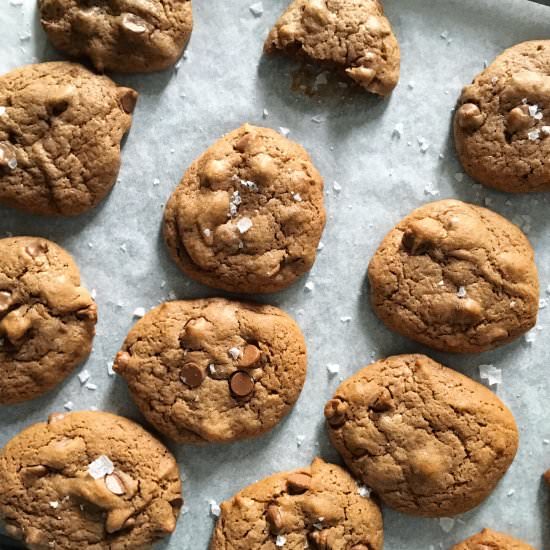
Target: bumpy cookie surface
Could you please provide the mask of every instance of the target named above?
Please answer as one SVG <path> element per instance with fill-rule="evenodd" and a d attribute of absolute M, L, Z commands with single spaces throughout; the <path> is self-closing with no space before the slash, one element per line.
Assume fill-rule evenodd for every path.
<path fill-rule="evenodd" d="M 192 29 L 192 13 L 191 0 L 103 0 L 99 2 L 84 0 L 38 0 L 41 22 L 49 38 L 56 48 L 72 56 L 88 56 L 98 71 L 109 70 L 120 72 L 150 72 L 164 69 L 175 63 L 180 56 L 189 39 Z"/>
<path fill-rule="evenodd" d="M 77 412 L 67 414 L 53 413 L 47 423 L 38 423 L 26 429 L 11 440 L 0 453 L 0 513 L 10 535 L 23 541 L 32 550 L 52 549 L 71 550 L 82 548 L 93 550 L 150 549 L 152 542 L 174 531 L 182 502 L 179 472 L 175 459 L 165 447 L 136 423 L 118 416 L 102 412 Z"/>
<path fill-rule="evenodd" d="M 550 41 L 532 41 L 519 44 L 505 51 L 486 69 L 476 77 L 471 85 L 465 87 L 459 100 L 454 123 L 455 142 L 459 157 L 466 171 L 471 177 L 484 184 L 507 192 L 521 192 L 550 190 L 550 71 Z"/>
<path fill-rule="evenodd" d="M 379 361 L 363 369 L 342 383 L 324 409 L 331 440 L 353 473 L 376 492 L 387 505 L 403 513 L 431 517 L 450 516 L 465 512 L 480 504 L 493 490 L 512 462 L 518 447 L 518 431 L 512 414 L 500 400 L 486 387 L 422 355 L 400 355 Z"/>
<path fill-rule="evenodd" d="M 533 547 L 522 541 L 515 539 L 508 535 L 490 530 L 491 529 L 484 529 L 483 531 L 454 546 L 452 550 L 534 550 Z"/>
<path fill-rule="evenodd" d="M 535 326 L 538 309 L 539 286 L 533 251 L 527 239 L 520 229 L 499 215 L 487 209 L 453 200 L 443 200 L 420 207 L 405 218 L 386 236 L 371 261 L 368 270 L 373 308 L 388 327 L 408 337 L 439 350 L 464 353 L 485 351 L 510 342 Z"/>
<path fill-rule="evenodd" d="M 0 77 L 0 202 L 29 212 L 43 214 L 77 215 L 93 207 L 101 201 L 115 183 L 120 165 L 120 141 L 130 127 L 137 94 L 134 90 L 117 86 L 107 77 L 94 74 L 78 64 L 63 62 L 51 62 L 22 67 Z"/>
<path fill-rule="evenodd" d="M 323 181 L 303 148 L 272 130 L 247 124 L 220 139 L 193 163 L 166 205 L 164 228 L 165 238 L 172 257 L 187 275 L 209 286 L 235 292 L 254 293 L 273 292 L 287 287 L 312 267 L 325 221 L 323 202 Z"/>
<path fill-rule="evenodd" d="M 16 403 L 33 398 L 51 389 L 68 375 L 90 352 L 97 319 L 97 308 L 89 292 L 80 285 L 79 271 L 72 258 L 66 251 L 46 239 L 31 237 L 14 237 L 0 240 L 0 373 L 2 382 L 0 386 L 0 404 Z"/>
<path fill-rule="evenodd" d="M 125 378 L 133 396 L 146 418 L 160 431 L 178 442 L 199 443 L 214 441 L 225 442 L 256 436 L 273 428 L 288 412 L 299 396 L 306 376 L 306 351 L 304 339 L 296 323 L 282 311 L 272 306 L 247 304 L 219 299 L 168 302 L 154 309 L 139 321 L 130 332 L 115 362 L 114 369 Z"/>
<path fill-rule="evenodd" d="M 301 550 L 305 548 L 324 550 L 382 550 L 383 544 L 382 517 L 378 507 L 370 498 L 361 496 L 357 484 L 343 468 L 316 458 L 309 467 L 270 476 L 242 490 L 231 499 L 221 504 L 221 515 L 217 523 L 209 550 L 248 550 L 252 549 L 275 550 L 282 548 L 290 550 Z"/>
<path fill-rule="evenodd" d="M 294 0 L 280 18 L 267 37 L 264 48 L 267 53 L 282 51 L 290 55 L 302 56 L 340 70 L 359 85 L 374 93 L 384 96 L 390 94 L 399 80 L 400 52 L 398 43 L 388 20 L 384 15 L 382 4 L 379 0 Z"/>

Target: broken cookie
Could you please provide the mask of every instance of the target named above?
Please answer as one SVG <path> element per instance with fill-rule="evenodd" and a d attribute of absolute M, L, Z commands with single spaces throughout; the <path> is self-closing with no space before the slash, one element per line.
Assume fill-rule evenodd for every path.
<path fill-rule="evenodd" d="M 0 239 L 0 368 L 2 378 L 0 389 L 0 404 L 16 403 L 36 397 L 51 389 L 65 378 L 90 353 L 97 319 L 97 307 L 89 292 L 81 286 L 79 271 L 72 258 L 67 252 L 53 242 L 37 237 L 15 237 Z"/>
<path fill-rule="evenodd" d="M 170 253 L 182 271 L 203 284 L 233 292 L 254 293 L 274 292 L 286 288 L 312 267 L 325 222 L 325 213 L 323 203 L 323 180 L 303 148 L 272 130 L 247 124 L 221 138 L 192 164 L 167 203 L 164 220 L 164 235 Z"/>
<path fill-rule="evenodd" d="M 171 453 L 157 440 L 136 423 L 110 413 L 90 411 L 51 415 L 47 423 L 38 423 L 26 429 L 9 441 L 0 454 L 0 514 L 8 534 L 36 550 L 46 549 L 73 550 L 77 548 L 93 548 L 99 550 L 110 550 L 128 548 L 150 549 L 153 542 L 173 532 L 182 505 L 181 484 L 177 463 Z"/>
<path fill-rule="evenodd" d="M 445 367 L 423 355 L 400 355 L 381 360 L 361 370 L 343 382 L 325 406 L 325 415 L 331 440 L 354 475 L 369 487 L 389 506 L 403 513 L 428 517 L 454 516 L 476 507 L 491 493 L 514 459 L 518 446 L 518 430 L 512 414 L 496 395 L 484 386 L 451 369 Z"/>
<path fill-rule="evenodd" d="M 146 314 L 129 333 L 114 363 L 114 370 L 124 378 L 136 403 L 150 423 L 170 438 L 183 443 L 227 442 L 257 436 L 273 428 L 290 410 L 299 396 L 306 376 L 306 347 L 300 329 L 290 317 L 276 307 L 248 304 L 220 299 L 167 302 Z"/>
<path fill-rule="evenodd" d="M 473 178 L 483 184 L 504 191 L 513 192 L 550 191 L 550 165 L 547 161 L 550 155 L 550 41 L 531 41 L 518 44 L 506 50 L 499 56 L 464 89 L 458 102 L 454 122 L 454 133 L 457 152 L 466 172 Z"/>
<path fill-rule="evenodd" d="M 25 66 L 0 76 L 0 190 L 0 203 L 32 213 L 69 216 L 80 214 L 94 207 L 105 197 L 116 181 L 120 165 L 120 143 L 125 133 L 129 130 L 138 94 L 132 89 L 118 86 L 106 76 L 99 76 L 77 64 L 65 62 L 51 62 Z"/>
<path fill-rule="evenodd" d="M 531 329 L 536 323 L 539 301 L 539 285 L 533 250 L 527 238 L 518 227 L 499 215 L 487 209 L 455 200 L 444 200 L 425 205 L 415 210 L 392 229 L 382 242 L 369 264 L 368 273 L 373 309 L 388 327 L 405 336 L 441 351 L 465 353 L 486 351 L 510 342 Z"/>
<path fill-rule="evenodd" d="M 367 496 L 361 496 L 359 487 L 350 475 L 340 467 L 316 458 L 309 467 L 270 476 L 242 490 L 229 500 L 221 504 L 221 515 L 216 525 L 209 550 L 226 550 L 275 549 L 280 548 L 299 549 L 308 548 L 322 550 L 336 549 L 363 550 L 382 550 L 383 544 L 382 515 L 376 503 Z"/>
<path fill-rule="evenodd" d="M 399 80 L 400 56 L 399 45 L 379 0 L 293 0 L 267 37 L 264 47 L 266 53 L 282 52 L 288 55 L 301 57 L 339 71 L 370 92 L 385 96 L 391 93 Z"/>

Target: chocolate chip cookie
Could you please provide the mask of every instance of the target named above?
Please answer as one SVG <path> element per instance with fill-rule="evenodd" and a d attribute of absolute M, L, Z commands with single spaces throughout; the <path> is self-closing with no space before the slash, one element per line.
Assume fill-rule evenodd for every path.
<path fill-rule="evenodd" d="M 499 215 L 484 208 L 454 200 L 444 200 L 422 206 L 403 219 L 384 239 L 371 261 L 368 270 L 373 308 L 387 326 L 401 334 L 438 350 L 461 353 L 486 351 L 513 341 L 536 324 L 539 298 L 539 286 L 533 251 L 526 237 L 520 229 Z"/>
<path fill-rule="evenodd" d="M 286 288 L 312 267 L 325 221 L 323 202 L 323 181 L 305 150 L 271 129 L 245 125 L 221 138 L 193 163 L 167 203 L 164 221 L 164 234 L 170 253 L 182 271 L 203 284 L 233 292 L 250 293 L 274 292 Z"/>
<path fill-rule="evenodd" d="M 483 531 L 454 546 L 452 550 L 534 550 L 533 547 L 522 541 L 513 538 L 508 535 L 490 530 L 491 529 L 484 529 Z"/>
<path fill-rule="evenodd" d="M 174 458 L 164 446 L 137 424 L 124 418 L 104 412 L 77 412 L 67 414 L 53 413 L 46 422 L 32 425 L 10 440 L 0 454 L 0 513 L 9 535 L 24 542 L 28 547 L 37 550 L 47 549 L 72 550 L 79 548 L 99 550 L 146 549 L 156 540 L 169 534 L 174 530 L 182 503 L 181 486 L 178 467 Z"/>
<path fill-rule="evenodd" d="M 191 0 L 104 0 L 100 2 L 87 0 L 38 0 L 41 23 L 49 38 L 57 49 L 75 57 L 87 56 L 99 71 L 109 70 L 119 72 L 150 72 L 166 69 L 178 60 L 191 35 L 192 27 L 192 13 Z"/>
<path fill-rule="evenodd" d="M 51 62 L 22 67 L 0 77 L 0 203 L 38 214 L 76 215 L 94 207 L 103 199 L 116 181 L 120 165 L 120 141 L 130 127 L 132 119 L 131 115 L 137 99 L 137 92 L 129 88 L 119 87 L 107 77 L 94 74 L 78 64 L 63 62 Z"/>
<path fill-rule="evenodd" d="M 400 62 L 400 54 L 399 45 L 379 0 L 294 0 L 277 22 L 267 37 L 264 47 L 266 53 L 282 52 L 288 55 L 301 57 L 339 71 L 367 90 L 382 96 L 390 94 L 397 84 L 399 78 Z"/>
<path fill-rule="evenodd" d="M 79 271 L 72 258 L 67 252 L 52 242 L 45 239 L 33 237 L 0 238 L 0 372 L 2 382 L 0 386 L 0 404 L 16 403 L 33 398 L 49 390 L 65 378 L 90 353 L 97 319 L 96 304 L 87 290 L 80 285 Z"/>
<path fill-rule="evenodd" d="M 550 86 L 550 41 L 531 41 L 519 44 L 506 50 L 487 68 L 476 77 L 471 85 L 465 87 L 458 102 L 454 123 L 455 142 L 458 154 L 466 172 L 473 178 L 486 185 L 503 191 L 514 192 L 524 192 L 550 190 Z"/>
<path fill-rule="evenodd" d="M 358 486 L 349 474 L 341 468 L 317 458 L 308 467 L 273 475 L 249 486 L 238 493 L 231 499 L 221 504 L 221 515 L 217 523 L 209 550 L 241 550 L 260 549 L 265 550 L 309 548 L 339 550 L 382 550 L 383 544 L 382 518 L 379 508 L 368 496 L 368 489 Z"/>
<path fill-rule="evenodd" d="M 290 317 L 276 307 L 248 304 L 220 299 L 167 302 L 146 314 L 131 330 L 116 358 L 114 370 L 124 377 L 137 404 L 146 418 L 160 431 L 176 441 L 186 443 L 227 442 L 259 435 L 271 429 L 288 413 L 300 394 L 306 376 L 306 347 L 300 329 Z"/>
<path fill-rule="evenodd" d="M 381 360 L 363 369 L 342 383 L 324 409 L 331 440 L 352 472 L 363 482 L 374 490 L 387 505 L 403 513 L 429 517 L 453 516 L 467 511 L 478 505 L 491 493 L 514 459 L 518 446 L 518 432 L 512 413 L 488 388 L 422 355 L 400 355 Z"/>

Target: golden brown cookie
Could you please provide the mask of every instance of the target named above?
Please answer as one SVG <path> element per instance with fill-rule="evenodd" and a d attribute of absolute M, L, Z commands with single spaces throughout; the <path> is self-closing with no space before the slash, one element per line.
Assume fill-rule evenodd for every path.
<path fill-rule="evenodd" d="M 129 88 L 119 87 L 107 77 L 96 75 L 78 64 L 63 62 L 51 62 L 22 67 L 0 77 L 0 203 L 34 213 L 66 216 L 79 214 L 96 206 L 106 195 L 116 181 L 120 165 L 120 143 L 131 124 L 133 111 L 138 93 Z"/>
<path fill-rule="evenodd" d="M 191 0 L 103 0 L 99 2 L 91 2 L 87 0 L 38 0 L 41 23 L 49 38 L 56 48 L 72 56 L 79 57 L 88 56 L 98 71 L 109 70 L 119 72 L 149 72 L 163 70 L 174 64 L 179 58 L 190 37 L 193 25 Z"/>
<path fill-rule="evenodd" d="M 322 550 L 382 550 L 383 544 L 382 516 L 378 507 L 368 496 L 361 496 L 362 491 L 348 473 L 340 467 L 316 458 L 309 467 L 273 475 L 243 489 L 231 499 L 221 504 L 221 515 L 217 523 L 209 550 L 249 550 L 253 549 L 272 550 L 286 549 L 291 550 L 307 548 Z"/>
<path fill-rule="evenodd" d="M 382 4 L 379 0 L 294 0 L 277 22 L 267 37 L 264 47 L 266 53 L 282 52 L 288 55 L 302 57 L 339 71 L 370 92 L 385 96 L 392 92 L 399 79 L 400 55 L 399 45 L 388 20 L 384 15 Z"/>
<path fill-rule="evenodd" d="M 454 546 L 452 550 L 534 550 L 533 547 L 522 541 L 512 538 L 511 536 L 488 529 L 484 529 L 483 531 Z"/>
<path fill-rule="evenodd" d="M 176 441 L 186 443 L 226 442 L 257 436 L 273 428 L 290 410 L 300 394 L 306 376 L 306 347 L 300 329 L 290 317 L 276 307 L 248 304 L 220 299 L 167 302 L 147 313 L 131 330 L 116 358 L 114 370 L 124 377 L 137 404 L 146 418 L 160 431 Z"/>
<path fill-rule="evenodd" d="M 368 270 L 373 308 L 387 326 L 401 334 L 438 350 L 462 353 L 489 350 L 510 342 L 531 329 L 536 323 L 539 298 L 539 285 L 533 250 L 528 240 L 520 229 L 499 215 L 487 209 L 455 200 L 443 200 L 422 206 L 403 219 L 384 239 L 371 261 Z"/>
<path fill-rule="evenodd" d="M 0 516 L 4 521 L 9 535 L 22 540 L 32 550 L 47 550 L 54 548 L 61 550 L 89 549 L 98 550 L 147 549 L 156 540 L 169 534 L 174 530 L 182 503 L 181 486 L 178 467 L 172 454 L 158 441 L 137 424 L 124 418 L 104 412 L 77 412 L 67 414 L 53 413 L 46 422 L 32 425 L 10 440 L 0 454 Z"/>
<path fill-rule="evenodd" d="M 51 241 L 36 237 L 15 237 L 0 240 L 0 373 L 2 381 L 0 385 L 0 404 L 16 403 L 33 398 L 51 389 L 65 378 L 90 353 L 97 319 L 96 304 L 87 290 L 80 285 L 79 271 L 72 258 L 66 251 Z"/>
<path fill-rule="evenodd" d="M 514 459 L 518 445 L 518 432 L 512 413 L 488 388 L 422 355 L 399 355 L 371 364 L 343 382 L 324 409 L 331 440 L 352 472 L 378 495 L 389 506 L 403 513 L 429 517 L 453 516 L 467 511 L 478 505 L 491 493 Z"/>
<path fill-rule="evenodd" d="M 493 63 L 476 77 L 471 85 L 465 86 L 458 103 L 454 123 L 455 142 L 458 154 L 466 172 L 473 178 L 490 187 L 509 192 L 524 192 L 550 190 L 550 86 L 550 40 L 525 42 L 508 49 L 495 59 Z"/>
<path fill-rule="evenodd" d="M 167 203 L 164 222 L 164 234 L 170 253 L 182 271 L 203 284 L 233 292 L 250 293 L 274 292 L 286 288 L 312 267 L 325 221 L 323 202 L 323 181 L 304 148 L 270 129 L 257 127 L 246 124 L 216 142 L 192 164 Z"/>

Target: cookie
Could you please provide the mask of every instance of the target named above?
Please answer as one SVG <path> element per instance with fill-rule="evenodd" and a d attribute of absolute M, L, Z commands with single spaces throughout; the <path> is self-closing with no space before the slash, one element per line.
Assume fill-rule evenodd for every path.
<path fill-rule="evenodd" d="M 220 299 L 167 302 L 147 313 L 131 330 L 115 360 L 114 368 L 127 382 L 131 393 L 142 413 L 155 428 L 174 440 L 185 443 L 227 442 L 257 436 L 271 429 L 288 413 L 300 394 L 306 376 L 306 347 L 300 329 L 290 317 L 276 307 L 248 304 Z"/>
<path fill-rule="evenodd" d="M 519 228 L 499 215 L 487 209 L 455 200 L 443 200 L 422 206 L 403 219 L 384 239 L 371 261 L 368 269 L 372 306 L 379 317 L 389 328 L 407 337 L 438 350 L 461 353 L 486 351 L 510 342 L 531 329 L 536 323 L 539 301 L 539 286 L 533 251 L 528 240 Z"/>
<path fill-rule="evenodd" d="M 506 50 L 488 67 L 475 78 L 472 84 L 465 87 L 459 99 L 454 121 L 454 132 L 456 149 L 465 171 L 473 178 L 483 184 L 506 192 L 525 192 L 550 190 L 550 165 L 547 161 L 550 156 L 550 41 L 532 41 L 519 44 Z"/>
<path fill-rule="evenodd" d="M 325 222 L 325 213 L 323 205 L 323 181 L 304 148 L 270 129 L 257 127 L 246 124 L 216 142 L 192 164 L 167 203 L 164 221 L 164 234 L 171 255 L 183 272 L 203 284 L 233 292 L 250 293 L 274 292 L 286 288 L 312 267 Z"/>
<path fill-rule="evenodd" d="M 90 354 L 97 318 L 96 304 L 87 290 L 80 285 L 79 271 L 71 256 L 59 246 L 45 239 L 33 237 L 0 238 L 0 369 L 2 382 L 0 386 L 0 405 L 20 402 L 36 397 L 51 389 L 65 378 L 65 377 Z"/>
<path fill-rule="evenodd" d="M 119 87 L 107 77 L 95 75 L 80 65 L 66 62 L 49 62 L 22 67 L 0 77 L 0 203 L 32 213 L 69 216 L 79 214 L 96 206 L 106 195 L 116 181 L 120 165 L 120 142 L 130 127 L 132 119 L 131 115 L 137 99 L 137 92 L 129 88 Z"/>
<path fill-rule="evenodd" d="M 524 542 L 505 534 L 493 531 L 489 529 L 484 529 L 483 531 L 454 546 L 452 550 L 534 550 L 533 547 Z"/>
<path fill-rule="evenodd" d="M 264 49 L 266 53 L 282 52 L 290 56 L 304 58 L 340 72 L 360 86 L 373 93 L 383 96 L 390 94 L 397 84 L 399 78 L 400 62 L 400 49 L 396 38 L 379 0 L 294 0 L 277 22 L 266 39 Z"/>
<path fill-rule="evenodd" d="M 221 515 L 216 525 L 209 550 L 244 550 L 257 549 L 268 550 L 309 548 L 323 550 L 382 550 L 383 543 L 382 517 L 378 506 L 367 495 L 366 488 L 358 486 L 348 473 L 340 467 L 316 458 L 309 467 L 273 475 L 251 485 L 239 492 L 231 499 L 221 504 Z"/>
<path fill-rule="evenodd" d="M 87 56 L 98 71 L 113 71 L 126 73 L 137 72 L 151 72 L 166 69 L 178 60 L 189 40 L 192 29 L 192 11 L 191 0 L 103 0 L 99 2 L 84 0 L 38 0 L 41 23 L 49 39 L 58 50 L 75 57 Z"/>
<path fill-rule="evenodd" d="M 136 423 L 110 413 L 86 411 L 66 414 L 56 413 L 50 415 L 48 422 L 32 425 L 10 440 L 0 454 L 0 517 L 4 520 L 7 533 L 35 550 L 49 549 L 70 550 L 81 548 L 100 550 L 147 549 L 156 540 L 173 532 L 182 503 L 181 486 L 178 467 L 173 456 L 163 445 Z"/>
<path fill-rule="evenodd" d="M 518 432 L 512 413 L 488 388 L 422 355 L 400 355 L 381 360 L 363 369 L 342 383 L 324 409 L 331 441 L 353 473 L 376 493 L 389 506 L 403 513 L 428 517 L 454 516 L 476 507 L 491 493 L 514 459 L 518 446 Z"/>

